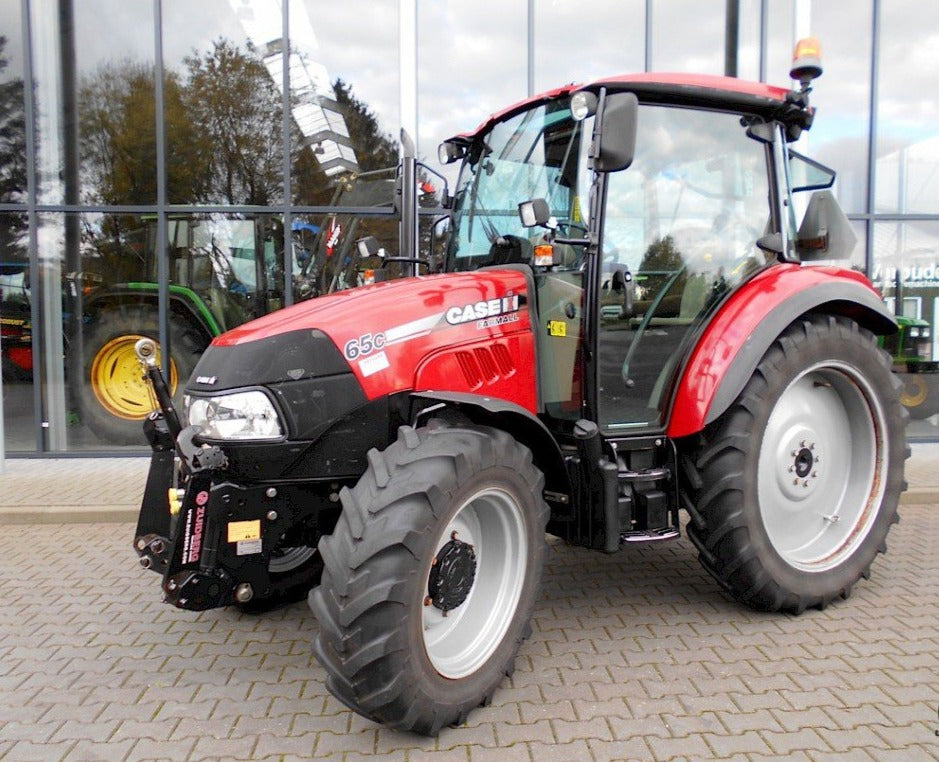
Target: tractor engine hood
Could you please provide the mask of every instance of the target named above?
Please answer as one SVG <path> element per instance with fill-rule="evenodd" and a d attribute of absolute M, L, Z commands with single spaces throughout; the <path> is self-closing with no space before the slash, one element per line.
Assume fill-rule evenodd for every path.
<path fill-rule="evenodd" d="M 275 312 L 216 337 L 198 363 L 186 387 L 186 395 L 211 396 L 237 389 L 264 387 L 273 392 L 295 420 L 304 406 L 329 408 L 334 416 L 381 397 L 414 389 L 496 394 L 536 411 L 534 339 L 529 308 L 529 275 L 521 269 L 495 269 L 390 281 L 321 297 Z M 304 438 L 311 431 L 297 420 L 290 437 Z"/>

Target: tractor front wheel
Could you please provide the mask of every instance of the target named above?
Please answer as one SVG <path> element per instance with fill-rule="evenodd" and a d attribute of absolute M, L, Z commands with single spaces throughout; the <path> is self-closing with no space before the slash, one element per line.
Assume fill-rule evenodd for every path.
<path fill-rule="evenodd" d="M 343 703 L 368 718 L 399 729 L 435 736 L 443 726 L 462 723 L 472 709 L 488 702 L 504 677 L 512 672 L 518 647 L 530 631 L 530 619 L 540 585 L 548 510 L 542 496 L 543 474 L 533 465 L 530 451 L 501 430 L 465 425 L 451 427 L 435 423 L 424 429 L 401 428 L 397 441 L 382 452 L 370 451 L 368 469 L 354 488 L 341 491 L 343 511 L 333 534 L 322 539 L 319 547 L 325 566 L 321 584 L 310 593 L 310 604 L 321 625 L 314 650 L 328 673 L 327 687 Z"/>
<path fill-rule="evenodd" d="M 686 452 L 685 505 L 692 517 L 688 531 L 705 567 L 738 600 L 757 609 L 798 613 L 808 607 L 822 608 L 837 597 L 847 597 L 858 579 L 868 576 L 874 557 L 885 550 L 889 527 L 898 520 L 897 507 L 903 483 L 903 465 L 907 452 L 904 431 L 906 413 L 899 402 L 898 381 L 891 372 L 888 355 L 877 348 L 874 337 L 851 320 L 829 316 L 811 316 L 789 327 L 767 352 L 737 400 Z"/>

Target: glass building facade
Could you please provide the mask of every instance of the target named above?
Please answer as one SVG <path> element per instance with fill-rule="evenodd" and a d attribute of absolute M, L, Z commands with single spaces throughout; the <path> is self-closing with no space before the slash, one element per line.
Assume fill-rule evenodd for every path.
<path fill-rule="evenodd" d="M 435 160 L 437 143 L 534 92 L 614 73 L 649 70 L 724 74 L 727 0 L 480 0 L 470 5 L 452 0 L 230 0 L 10 0 L 0 5 L 0 294 L 3 448 L 7 454 L 124 453 L 143 446 L 139 420 L 149 405 L 130 351 L 137 336 L 157 335 L 168 355 L 160 360 L 172 379 L 183 382 L 213 335 L 281 307 L 368 281 L 370 262 L 358 256 L 353 241 L 370 234 L 391 251 L 397 248 L 394 179 L 402 125 L 415 137 L 420 160 L 446 174 Z M 809 33 L 822 39 L 825 74 L 813 86 L 818 118 L 798 149 L 839 171 L 836 192 L 859 237 L 850 265 L 867 272 L 897 314 L 907 318 L 922 348 L 901 370 L 927 371 L 939 353 L 935 328 L 939 313 L 939 99 L 931 86 L 938 63 L 939 7 L 907 0 L 738 0 L 736 60 L 737 76 L 787 85 L 793 42 Z M 939 374 L 904 373 L 912 439 L 939 436 Z M 421 201 L 427 212 L 422 238 L 427 243 L 438 197 L 429 186 Z"/>

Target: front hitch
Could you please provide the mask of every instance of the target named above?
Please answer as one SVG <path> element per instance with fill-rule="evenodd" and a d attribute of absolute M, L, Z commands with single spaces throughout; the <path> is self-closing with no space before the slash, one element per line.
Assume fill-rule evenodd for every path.
<path fill-rule="evenodd" d="M 136 342 L 134 349 L 137 357 L 143 366 L 157 399 L 170 435 L 176 441 L 182 429 L 179 419 L 172 402 L 172 396 L 158 365 L 156 344 L 151 338 L 142 338 Z"/>

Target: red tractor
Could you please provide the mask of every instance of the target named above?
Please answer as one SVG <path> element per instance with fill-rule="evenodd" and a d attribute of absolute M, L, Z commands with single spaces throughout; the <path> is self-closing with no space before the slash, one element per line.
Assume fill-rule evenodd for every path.
<path fill-rule="evenodd" d="M 855 240 L 830 190 L 835 173 L 793 151 L 789 144 L 813 122 L 807 93 L 818 62 L 799 60 L 796 91 L 720 77 L 641 74 L 558 88 L 510 107 L 440 147 L 443 161 L 462 161 L 443 272 L 394 280 L 326 296 L 268 315 L 215 338 L 189 380 L 180 421 L 145 340 L 138 347 L 162 405 L 144 425 L 154 453 L 135 541 L 143 565 L 161 573 L 166 601 L 190 611 L 220 606 L 262 607 L 307 594 L 320 626 L 314 648 L 332 693 L 358 713 L 393 727 L 434 735 L 488 701 L 512 667 L 539 593 L 547 533 L 608 554 L 635 543 L 678 537 L 684 509 L 688 534 L 706 568 L 735 599 L 756 609 L 797 613 L 847 597 L 884 547 L 904 485 L 905 417 L 889 358 L 876 341 L 897 328 L 871 284 L 860 273 L 806 262 L 847 256 Z M 416 262 L 416 205 L 403 203 L 404 248 L 396 259 Z M 405 158 L 402 189 L 413 188 L 413 155 Z"/>

